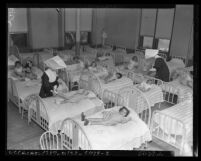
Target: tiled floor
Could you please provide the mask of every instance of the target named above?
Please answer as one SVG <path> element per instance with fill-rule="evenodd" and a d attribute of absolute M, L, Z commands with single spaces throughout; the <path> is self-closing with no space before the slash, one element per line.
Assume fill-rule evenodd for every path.
<path fill-rule="evenodd" d="M 21 150 L 23 149 L 34 150 L 39 150 L 40 148 L 39 141 L 40 137 L 44 131 L 43 131 L 39 126 L 32 122 L 29 126 L 28 124 L 27 121 L 27 118 L 21 119 L 20 115 L 17 108 L 13 103 L 9 102 L 8 104 L 7 113 L 7 149 L 13 150 L 11 149 L 17 149 Z M 147 150 L 151 150 L 160 151 L 165 149 L 163 148 L 154 142 L 153 141 L 150 143 L 148 143 L 148 147 Z M 155 107 L 151 110 L 155 110 L 159 108 L 158 107 Z M 164 104 L 162 107 L 161 105 L 161 109 L 163 109 L 165 108 Z"/>

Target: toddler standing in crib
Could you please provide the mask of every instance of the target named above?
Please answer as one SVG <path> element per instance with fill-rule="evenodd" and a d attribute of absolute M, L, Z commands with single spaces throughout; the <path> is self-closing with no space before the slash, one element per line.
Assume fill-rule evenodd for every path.
<path fill-rule="evenodd" d="M 128 116 L 130 112 L 127 108 L 123 106 L 123 107 L 120 108 L 119 111 L 103 111 L 102 113 L 103 117 L 101 118 L 90 118 L 86 119 L 84 114 L 82 113 L 81 117 L 84 122 L 84 124 L 85 126 L 89 124 L 90 125 L 98 125 L 113 126 L 118 124 L 121 123 L 121 124 L 126 123 L 131 120 L 131 117 L 128 117 Z"/>

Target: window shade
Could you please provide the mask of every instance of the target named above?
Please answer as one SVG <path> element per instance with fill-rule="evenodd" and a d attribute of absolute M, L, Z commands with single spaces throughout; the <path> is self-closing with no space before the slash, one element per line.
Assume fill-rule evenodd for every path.
<path fill-rule="evenodd" d="M 156 11 L 158 10 L 154 9 L 142 9 L 141 25 L 140 35 L 153 36 L 154 36 L 155 25 L 156 17 Z"/>
<path fill-rule="evenodd" d="M 171 37 L 172 28 L 174 15 L 174 9 L 159 9 L 158 12 L 157 22 L 156 29 L 156 33 L 155 37 L 158 38 L 165 38 L 170 39 Z"/>
<path fill-rule="evenodd" d="M 71 9 L 67 8 L 69 9 L 65 9 L 65 31 L 76 31 L 76 9 L 74 8 L 75 9 Z"/>
<path fill-rule="evenodd" d="M 27 9 L 25 8 L 14 8 L 15 12 L 13 22 L 12 20 L 12 25 L 9 29 L 9 32 L 26 32 L 28 31 L 27 22 Z"/>
<path fill-rule="evenodd" d="M 88 8 L 84 9 L 86 8 L 81 8 L 80 11 L 80 31 L 91 31 L 92 21 L 92 9 Z M 76 10 L 78 9 L 74 8 L 67 8 L 69 9 L 65 9 L 65 30 L 66 32 L 71 31 L 76 31 L 76 17 L 77 15 Z"/>
<path fill-rule="evenodd" d="M 92 21 L 92 9 L 89 8 L 85 9 L 84 8 L 80 10 L 80 30 L 83 31 L 91 31 Z"/>

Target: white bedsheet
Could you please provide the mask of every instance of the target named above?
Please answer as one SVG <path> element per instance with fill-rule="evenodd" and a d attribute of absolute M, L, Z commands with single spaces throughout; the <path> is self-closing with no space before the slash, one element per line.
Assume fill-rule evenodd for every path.
<path fill-rule="evenodd" d="M 14 90 L 13 93 L 14 91 L 13 95 L 15 96 L 18 96 L 22 101 L 28 96 L 32 94 L 39 94 L 41 86 L 41 81 L 39 78 L 38 80 L 22 81 L 14 81 L 15 85 L 17 89 L 17 91 Z"/>
<path fill-rule="evenodd" d="M 152 85 L 151 89 L 149 91 L 145 92 L 143 92 L 143 93 L 149 102 L 150 106 L 153 106 L 157 103 L 163 102 L 164 101 L 163 97 L 163 93 L 161 87 L 160 87 L 156 85 Z M 139 85 L 135 85 L 136 87 Z"/>
<path fill-rule="evenodd" d="M 62 104 L 57 104 L 56 101 L 60 101 L 63 99 L 59 97 L 51 97 L 43 99 L 42 100 L 44 104 L 48 115 L 49 121 L 49 130 L 53 132 L 57 132 L 63 120 L 68 117 L 75 117 L 80 118 L 82 112 L 84 112 L 88 115 L 93 114 L 93 113 L 103 109 L 103 102 L 99 99 L 91 92 L 89 94 L 93 96 L 86 96 L 82 94 L 73 95 L 77 93 L 77 91 L 73 91 L 66 94 L 67 97 L 72 97 L 70 96 L 74 95 L 69 101 L 69 102 Z"/>
<path fill-rule="evenodd" d="M 130 112 L 130 116 L 132 117 L 132 121 L 130 121 L 124 124 L 119 124 L 115 126 L 92 125 L 84 126 L 82 122 L 78 119 L 76 120 L 80 125 L 83 129 L 87 136 L 91 144 L 93 150 L 132 150 L 132 148 L 139 148 L 143 142 L 147 141 L 151 141 L 152 138 L 148 127 L 138 116 L 133 110 L 129 108 Z M 101 111 L 89 117 L 92 118 L 98 118 L 102 117 Z M 119 110 L 120 107 L 116 106 L 118 107 L 111 108 L 114 110 Z M 130 143 L 135 143 L 133 144 Z"/>
<path fill-rule="evenodd" d="M 112 91 L 116 93 L 118 93 L 120 89 L 122 89 L 124 87 L 132 86 L 133 84 L 132 80 L 128 78 L 123 76 L 122 78 L 115 80 L 106 84 L 105 85 L 102 81 L 101 87 L 102 85 L 102 92 L 107 89 L 107 90 Z"/>
<path fill-rule="evenodd" d="M 177 63 L 171 60 L 172 61 L 166 62 L 166 63 L 168 67 L 170 75 L 171 78 L 172 73 L 178 68 L 184 68 L 185 66 L 185 64 L 180 62 L 181 63 Z"/>

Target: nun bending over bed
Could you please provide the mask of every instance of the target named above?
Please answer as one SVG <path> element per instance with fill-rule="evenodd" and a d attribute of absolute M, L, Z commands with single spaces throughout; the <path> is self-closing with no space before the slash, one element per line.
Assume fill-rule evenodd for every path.
<path fill-rule="evenodd" d="M 148 65 L 149 63 L 148 67 L 149 65 L 149 70 L 147 74 L 163 81 L 168 82 L 169 82 L 169 75 L 170 75 L 168 67 L 165 61 L 162 57 L 158 56 L 158 50 L 146 49 L 145 54 L 145 58 Z"/>
<path fill-rule="evenodd" d="M 54 67 L 54 66 L 50 64 L 46 64 L 48 68 L 45 70 L 41 78 L 42 82 L 42 83 L 39 95 L 42 98 L 50 97 L 56 95 L 58 92 L 58 88 L 59 90 L 60 85 L 63 86 L 63 81 L 58 77 L 56 72 L 58 68 L 59 69 L 60 69 L 62 68 Z"/>
<path fill-rule="evenodd" d="M 85 116 L 83 112 L 81 115 L 82 122 L 83 120 L 84 122 L 85 127 L 87 125 L 99 125 L 110 126 L 114 126 L 118 124 L 122 124 L 126 123 L 131 120 L 131 116 L 130 118 L 129 115 L 130 111 L 125 107 L 124 106 L 120 108 L 119 111 L 112 111 L 114 110 L 108 111 L 103 111 L 102 114 L 102 118 L 85 118 Z"/>

